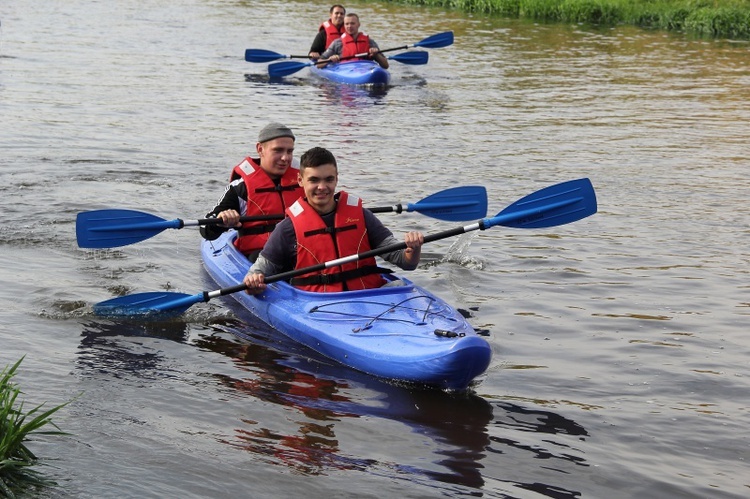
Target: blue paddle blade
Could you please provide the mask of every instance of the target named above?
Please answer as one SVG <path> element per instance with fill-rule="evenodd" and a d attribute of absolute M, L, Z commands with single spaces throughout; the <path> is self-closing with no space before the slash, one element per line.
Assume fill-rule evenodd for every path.
<path fill-rule="evenodd" d="M 285 61 L 271 64 L 268 67 L 269 76 L 272 78 L 278 78 L 295 73 L 306 67 L 312 66 L 315 63 L 306 63 L 294 61 Z"/>
<path fill-rule="evenodd" d="M 76 220 L 76 234 L 79 247 L 84 248 L 109 248 L 128 245 L 150 238 L 168 228 L 181 228 L 183 223 L 180 219 L 166 220 L 150 214 L 132 210 L 118 209 L 105 209 L 79 213 Z"/>
<path fill-rule="evenodd" d="M 454 36 L 453 31 L 446 31 L 448 32 L 439 33 L 426 38 L 421 41 L 414 44 L 413 47 L 438 48 L 446 47 L 453 44 L 454 40 Z"/>
<path fill-rule="evenodd" d="M 444 190 L 429 196 L 415 203 L 407 205 L 406 211 L 415 211 L 441 220 L 452 221 L 461 221 L 474 220 L 487 216 L 487 194 L 485 186 L 462 186 Z"/>
<path fill-rule="evenodd" d="M 497 225 L 519 228 L 542 228 L 562 225 L 576 221 L 596 213 L 597 209 L 597 202 L 593 186 L 588 178 L 584 178 L 565 182 L 544 188 L 529 195 L 508 206 L 494 217 L 481 220 L 484 229 Z"/>
<path fill-rule="evenodd" d="M 248 62 L 259 62 L 257 63 L 269 62 L 288 57 L 282 54 L 268 50 L 260 49 L 246 49 L 245 54 L 245 60 Z"/>
<path fill-rule="evenodd" d="M 169 292 L 146 292 L 110 299 L 94 305 L 93 310 L 96 315 L 110 317 L 152 316 L 166 314 L 180 314 L 196 303 L 207 301 L 203 293 L 192 295 Z"/>
<path fill-rule="evenodd" d="M 406 64 L 413 65 L 423 65 L 428 63 L 429 53 L 425 51 L 411 51 L 387 57 L 389 59 Z"/>

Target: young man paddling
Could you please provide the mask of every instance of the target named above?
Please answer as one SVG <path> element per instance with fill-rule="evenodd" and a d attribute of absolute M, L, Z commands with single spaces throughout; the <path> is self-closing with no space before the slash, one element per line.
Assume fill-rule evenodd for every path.
<path fill-rule="evenodd" d="M 304 198 L 297 200 L 287 211 L 287 218 L 278 225 L 243 281 L 248 287 L 247 293 L 256 294 L 265 290 L 264 276 L 301 268 L 397 243 L 396 238 L 370 211 L 362 208 L 362 200 L 344 191 L 336 193 L 338 175 L 336 159 L 331 152 L 316 146 L 304 153 L 300 159 L 299 183 L 304 190 Z M 379 287 L 386 283 L 381 274 L 385 270 L 377 267 L 374 256 L 292 279 L 291 284 L 303 290 L 325 292 L 367 289 Z M 384 259 L 405 270 L 413 270 L 419 264 L 424 237 L 420 232 L 413 231 L 406 234 L 403 240 L 408 248 L 383 255 Z"/>
<path fill-rule="evenodd" d="M 257 158 L 247 157 L 232 170 L 230 182 L 216 206 L 207 214 L 207 218 L 218 218 L 222 221 L 221 225 L 204 225 L 200 230 L 203 237 L 208 240 L 214 240 L 222 233 L 230 228 L 238 228 L 239 235 L 234 245 L 253 262 L 283 214 L 304 192 L 298 183 L 298 170 L 292 167 L 295 138 L 290 128 L 278 123 L 271 123 L 260 131 L 256 146 Z M 278 220 L 257 221 L 240 224 L 240 216 L 258 216 L 260 215 L 280 215 Z"/>
<path fill-rule="evenodd" d="M 335 40 L 321 56 L 321 60 L 327 60 L 334 63 L 341 61 L 345 62 L 348 60 L 358 60 L 352 56 L 359 54 L 368 54 L 367 58 L 373 59 L 376 62 L 383 68 L 387 69 L 389 65 L 388 59 L 380 52 L 378 44 L 365 33 L 359 31 L 360 23 L 358 15 L 354 13 L 345 14 L 344 25 L 345 33 L 337 40 Z"/>
<path fill-rule="evenodd" d="M 312 59 L 318 59 L 323 52 L 330 46 L 332 42 L 341 37 L 344 32 L 344 17 L 346 13 L 345 8 L 341 5 L 337 4 L 330 7 L 330 19 L 322 23 L 309 51 L 309 57 Z"/>

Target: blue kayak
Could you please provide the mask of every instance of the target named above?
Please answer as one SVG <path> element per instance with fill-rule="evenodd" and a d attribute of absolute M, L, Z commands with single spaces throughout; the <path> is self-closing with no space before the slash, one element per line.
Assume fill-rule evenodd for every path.
<path fill-rule="evenodd" d="M 262 295 L 250 295 L 244 292 L 232 293 L 233 297 L 252 314 L 290 338 L 333 360 L 357 370 L 385 379 L 453 390 L 464 390 L 487 369 L 491 358 L 491 347 L 456 310 L 439 298 L 409 280 L 391 275 L 383 276 L 390 281 L 402 281 L 404 285 L 357 291 L 330 293 L 318 293 L 301 291 L 282 281 L 271 283 Z M 241 283 L 251 264 L 234 246 L 236 231 L 228 231 L 215 241 L 202 241 L 201 252 L 205 268 L 214 280 L 223 288 Z"/>
<path fill-rule="evenodd" d="M 379 66 L 375 61 L 369 60 L 357 60 L 335 64 L 330 64 L 324 67 L 311 66 L 312 73 L 323 78 L 339 83 L 358 85 L 388 85 L 390 81 L 390 75 L 389 71 Z"/>

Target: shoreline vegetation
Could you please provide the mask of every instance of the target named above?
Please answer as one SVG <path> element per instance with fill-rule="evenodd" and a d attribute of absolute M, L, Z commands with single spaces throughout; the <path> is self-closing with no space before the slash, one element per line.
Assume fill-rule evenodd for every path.
<path fill-rule="evenodd" d="M 386 0 L 395 3 L 451 8 L 464 11 L 505 17 L 553 22 L 579 23 L 603 26 L 631 25 L 648 29 L 657 29 L 684 33 L 692 36 L 750 40 L 750 0 Z"/>
<path fill-rule="evenodd" d="M 23 358 L 13 365 L 5 368 L 0 373 L 0 497 L 14 498 L 17 494 L 24 495 L 32 490 L 57 485 L 54 481 L 47 478 L 32 467 L 43 463 L 26 445 L 31 437 L 45 435 L 66 435 L 49 418 L 67 403 L 42 411 L 42 404 L 24 413 L 24 402 L 16 404 L 18 397 L 22 392 L 13 379 Z M 51 425 L 55 430 L 41 430 L 45 425 Z"/>

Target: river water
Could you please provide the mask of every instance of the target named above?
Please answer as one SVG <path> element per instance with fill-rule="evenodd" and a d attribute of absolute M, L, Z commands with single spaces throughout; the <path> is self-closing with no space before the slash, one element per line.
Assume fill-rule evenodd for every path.
<path fill-rule="evenodd" d="M 70 437 L 38 438 L 29 446 L 49 464 L 41 469 L 60 484 L 44 497 L 744 497 L 750 488 L 748 427 L 750 282 L 748 149 L 750 113 L 750 53 L 748 43 L 690 38 L 626 27 L 610 29 L 481 18 L 462 13 L 378 3 L 347 3 L 382 47 L 398 47 L 450 29 L 456 44 L 432 51 L 425 67 L 392 63 L 392 86 L 380 92 L 333 86 L 313 78 L 306 69 L 279 82 L 268 81 L 265 65 L 244 62 L 246 47 L 303 55 L 329 5 L 302 1 L 17 1 L 0 4 L 0 205 L 4 231 L 0 244 L 0 366 L 24 359 L 18 377 L 28 407 L 72 402 L 52 418 Z M 340 185 L 375 205 L 414 202 L 445 187 L 482 184 L 489 190 L 491 216 L 526 194 L 558 182 L 588 176 L 596 188 L 600 213 L 571 225 L 537 230 L 496 228 L 430 244 L 424 264 L 409 277 L 470 314 L 474 326 L 489 329 L 494 355 L 490 368 L 470 393 L 455 394 L 393 386 L 325 361 L 251 319 L 227 297 L 199 305 L 171 321 L 106 320 L 92 315 L 92 304 L 123 294 L 166 289 L 192 294 L 216 288 L 201 266 L 196 229 L 169 230 L 139 244 L 111 250 L 82 250 L 76 245 L 75 218 L 80 211 L 126 207 L 168 218 L 200 219 L 220 196 L 232 166 L 253 149 L 260 126 L 280 120 L 296 130 L 298 152 L 321 144 L 339 157 Z M 414 214 L 381 216 L 395 232 L 445 230 L 455 225 Z"/>

